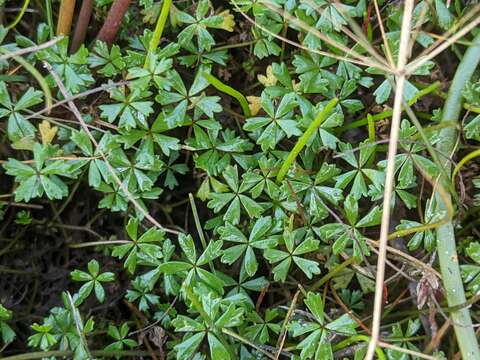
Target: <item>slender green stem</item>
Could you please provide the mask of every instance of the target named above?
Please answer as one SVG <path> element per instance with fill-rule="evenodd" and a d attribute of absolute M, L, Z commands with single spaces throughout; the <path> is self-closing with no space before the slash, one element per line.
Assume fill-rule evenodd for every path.
<path fill-rule="evenodd" d="M 45 0 L 46 13 L 47 17 L 47 23 L 49 27 L 50 40 L 54 38 L 54 29 L 53 16 L 51 0 Z"/>
<path fill-rule="evenodd" d="M 58 350 L 56 351 L 43 351 L 27 353 L 5 357 L 2 357 L 1 360 L 29 360 L 46 358 L 53 357 L 71 357 L 74 353 L 71 351 L 66 351 Z M 90 355 L 97 357 L 140 357 L 145 356 L 147 357 L 151 355 L 151 353 L 147 351 L 135 350 L 98 350 L 96 351 L 92 351 Z"/>
<path fill-rule="evenodd" d="M 157 49 L 161 39 L 163 32 L 169 13 L 172 2 L 172 0 L 164 0 L 159 17 L 157 21 L 155 29 L 153 35 L 149 44 L 148 54 L 153 53 Z M 149 61 L 149 56 L 147 55 L 144 66 L 147 69 Z"/>
<path fill-rule="evenodd" d="M 309 291 L 315 291 L 332 278 L 334 277 L 345 268 L 352 264 L 352 263 L 356 262 L 357 259 L 355 257 L 351 257 L 349 258 L 343 262 L 337 265 L 325 275 L 312 285 L 312 286 Z"/>
<path fill-rule="evenodd" d="M 250 41 L 247 41 L 239 43 L 223 45 L 212 49 L 212 52 L 231 49 L 236 48 L 248 46 L 252 45 L 259 41 L 260 40 L 254 40 Z"/>
<path fill-rule="evenodd" d="M 52 105 L 52 97 L 50 89 L 45 79 L 36 68 L 20 56 L 15 55 L 11 57 L 22 66 L 36 79 L 40 86 L 44 94 L 45 100 L 45 105 L 47 109 L 51 109 Z M 4 54 L 9 54 L 11 53 L 7 50 L 3 48 L 0 51 L 0 52 Z"/>
<path fill-rule="evenodd" d="M 444 181 L 441 183 L 444 183 L 446 188 L 448 188 L 455 201 L 458 202 L 458 197 L 455 191 L 455 187 L 448 181 L 449 175 L 446 170 L 443 166 L 439 159 L 435 150 L 429 139 L 424 131 L 422 126 L 409 105 L 405 101 L 404 103 L 405 111 L 415 126 L 431 157 L 437 168 L 440 173 L 441 177 Z"/>
<path fill-rule="evenodd" d="M 368 131 L 369 139 L 370 142 L 375 142 L 375 123 L 371 114 L 367 114 Z"/>
<path fill-rule="evenodd" d="M 256 344 L 247 339 L 232 331 L 227 328 L 222 328 L 222 332 L 227 335 L 231 336 L 231 337 L 236 339 L 262 353 L 269 358 L 275 360 L 275 356 L 273 356 L 270 352 L 266 351 Z"/>
<path fill-rule="evenodd" d="M 290 152 L 286 160 L 281 167 L 277 176 L 277 182 L 281 182 L 284 178 L 288 170 L 298 155 L 307 143 L 310 138 L 313 134 L 327 118 L 331 111 L 338 104 L 338 99 L 334 98 L 328 103 L 309 126 L 304 133 L 298 140 L 294 147 Z"/>
<path fill-rule="evenodd" d="M 27 9 L 30 2 L 30 0 L 24 0 L 22 7 L 20 10 L 20 11 L 14 21 L 6 27 L 7 32 L 8 31 L 12 29 L 20 22 L 24 15 Z"/>
<path fill-rule="evenodd" d="M 437 249 L 443 282 L 449 308 L 466 302 L 459 265 L 453 223 L 449 222 L 439 227 L 436 232 L 437 242 Z M 447 98 L 444 105 L 441 122 L 458 122 L 463 102 L 462 90 L 473 74 L 480 60 L 480 34 L 477 34 L 472 44 L 466 51 L 457 69 L 449 90 Z M 451 316 L 459 348 L 463 359 L 480 360 L 480 351 L 477 338 L 473 327 L 469 310 L 464 308 L 457 311 L 452 312 Z M 436 146 L 439 151 L 451 155 L 455 150 L 457 138 L 457 131 L 455 127 L 449 127 L 441 130 L 439 134 L 439 140 Z M 445 204 L 441 197 L 436 194 L 437 204 L 435 213 L 444 210 Z M 451 172 L 451 163 L 447 160 L 442 163 L 447 172 Z"/>
<path fill-rule="evenodd" d="M 454 169 L 452 175 L 452 180 L 451 178 L 452 183 L 453 183 L 456 176 L 465 163 L 479 156 L 480 156 L 480 149 L 478 149 L 468 154 L 460 160 Z"/>
<path fill-rule="evenodd" d="M 189 199 L 193 214 L 196 228 L 201 242 L 204 250 L 207 248 L 207 244 L 201 224 L 197 209 L 193 195 L 189 192 Z M 212 261 L 213 260 L 209 260 L 209 266 L 213 273 L 215 273 L 215 268 Z"/>
<path fill-rule="evenodd" d="M 208 82 L 218 90 L 231 96 L 235 98 L 239 102 L 246 117 L 250 117 L 251 115 L 250 109 L 247 101 L 245 97 L 240 92 L 229 86 L 225 84 L 218 79 L 212 75 L 207 73 L 203 73 L 203 75 Z"/>
<path fill-rule="evenodd" d="M 417 93 L 407 102 L 410 107 L 417 102 L 421 98 L 437 90 L 441 83 L 437 81 L 425 88 L 421 90 Z M 352 129 L 364 126 L 368 124 L 368 119 L 366 117 L 355 121 L 347 125 L 340 127 L 336 130 L 339 134 L 346 131 Z M 393 113 L 392 109 L 379 113 L 372 116 L 372 120 L 375 122 L 391 117 Z"/>
<path fill-rule="evenodd" d="M 105 240 L 107 241 L 102 241 L 88 242 L 73 244 L 68 245 L 69 248 L 79 248 L 90 247 L 106 245 L 125 244 L 131 243 L 130 241 L 124 240 Z"/>
<path fill-rule="evenodd" d="M 361 342 L 369 343 L 370 339 L 370 337 L 366 335 L 354 335 L 344 340 L 339 342 L 333 346 L 333 351 L 337 351 L 349 346 L 352 344 L 356 343 Z M 382 349 L 378 346 L 375 348 L 375 352 L 378 358 L 378 360 L 387 360 L 385 354 Z"/>
<path fill-rule="evenodd" d="M 207 247 L 207 245 L 203 231 L 200 221 L 198 213 L 193 195 L 189 192 L 189 199 L 193 214 L 194 215 L 194 219 L 198 234 L 199 234 L 200 240 L 204 249 L 204 251 Z"/>

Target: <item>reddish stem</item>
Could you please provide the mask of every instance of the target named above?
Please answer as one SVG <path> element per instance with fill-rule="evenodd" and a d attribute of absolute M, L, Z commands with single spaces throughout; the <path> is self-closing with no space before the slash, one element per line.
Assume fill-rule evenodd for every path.
<path fill-rule="evenodd" d="M 93 0 L 83 0 L 80 11 L 79 16 L 75 28 L 72 40 L 70 50 L 72 54 L 77 51 L 83 43 L 84 43 L 93 8 Z"/>
<path fill-rule="evenodd" d="M 112 44 L 118 32 L 123 19 L 126 12 L 132 0 L 115 0 L 110 9 L 104 23 L 97 36 L 97 40 L 103 41 L 110 45 Z"/>

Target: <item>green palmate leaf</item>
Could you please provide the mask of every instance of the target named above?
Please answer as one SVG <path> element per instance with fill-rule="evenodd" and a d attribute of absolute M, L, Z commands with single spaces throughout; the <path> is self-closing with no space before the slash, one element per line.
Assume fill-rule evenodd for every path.
<path fill-rule="evenodd" d="M 263 211 L 263 207 L 254 200 L 243 194 L 247 191 L 250 184 L 244 181 L 240 182 L 238 175 L 238 170 L 237 166 L 228 166 L 222 174 L 231 192 L 215 193 L 210 194 L 211 199 L 208 203 L 208 207 L 213 209 L 215 213 L 219 212 L 226 207 L 227 208 L 223 216 L 223 219 L 235 225 L 239 223 L 241 215 L 241 209 L 244 209 L 248 216 L 256 218 L 260 216 Z"/>
<path fill-rule="evenodd" d="M 128 269 L 130 273 L 134 273 L 138 262 L 149 261 L 155 262 L 156 259 L 163 258 L 162 249 L 160 244 L 164 239 L 164 231 L 155 228 L 151 228 L 145 232 L 140 236 L 138 236 L 138 220 L 131 218 L 126 228 L 128 234 L 131 240 L 126 244 L 119 245 L 114 248 L 112 252 L 112 256 L 117 257 L 121 259 L 125 258 L 124 267 Z"/>
<path fill-rule="evenodd" d="M 123 323 L 121 327 L 117 327 L 113 325 L 109 325 L 107 334 L 115 340 L 115 341 L 107 346 L 104 350 L 109 351 L 122 350 L 126 348 L 133 348 L 138 345 L 136 341 L 132 339 L 127 338 L 129 332 L 129 328 L 127 324 Z"/>
<path fill-rule="evenodd" d="M 419 351 L 418 347 L 411 342 L 402 340 L 400 339 L 407 339 L 415 336 L 421 327 L 421 323 L 419 319 L 413 320 L 415 321 L 409 320 L 405 332 L 400 324 L 395 324 L 392 328 L 392 333 L 391 337 L 400 340 L 398 345 L 403 348 L 413 351 Z M 396 359 L 405 359 L 405 353 L 400 352 L 395 350 L 387 349 L 386 351 L 389 358 Z"/>
<path fill-rule="evenodd" d="M 232 264 L 241 257 L 243 258 L 242 263 L 242 268 L 246 273 L 250 277 L 254 276 L 258 269 L 258 261 L 254 250 L 261 251 L 277 246 L 278 238 L 273 235 L 269 235 L 272 225 L 272 221 L 271 217 L 261 217 L 255 222 L 248 238 L 237 228 L 228 223 L 223 227 L 218 230 L 222 240 L 232 242 L 237 244 L 223 251 L 221 261 L 228 264 Z"/>
<path fill-rule="evenodd" d="M 69 55 L 68 47 L 69 43 L 68 37 L 65 37 L 53 46 L 35 53 L 38 59 L 46 61 L 51 64 L 56 73 L 59 75 L 66 88 L 70 93 L 75 94 L 83 90 L 89 85 L 94 82 L 94 80 L 87 66 L 89 51 L 83 44 L 76 53 Z M 47 78 L 53 87 L 57 85 L 50 74 Z"/>
<path fill-rule="evenodd" d="M 29 121 L 25 119 L 25 111 L 34 106 L 42 102 L 42 92 L 29 88 L 19 99 L 16 103 L 12 103 L 7 87 L 5 82 L 0 82 L 0 109 L 0 118 L 7 118 L 7 133 L 10 140 L 14 145 L 20 142 L 24 142 L 28 140 L 32 141 L 35 137 L 36 129 Z"/>
<path fill-rule="evenodd" d="M 286 250 L 268 249 L 264 252 L 264 257 L 272 264 L 279 263 L 273 268 L 274 278 L 277 281 L 285 281 L 291 265 L 293 261 L 300 270 L 310 279 L 312 278 L 313 274 L 319 274 L 320 270 L 317 262 L 312 260 L 306 259 L 301 255 L 304 255 L 316 251 L 319 246 L 319 241 L 309 237 L 305 237 L 306 232 L 302 229 L 300 229 L 293 231 L 287 229 L 284 231 L 283 238 Z M 299 245 L 295 246 L 296 242 Z"/>
<path fill-rule="evenodd" d="M 103 105 L 100 106 L 102 118 L 106 118 L 109 123 L 117 122 L 120 128 L 131 129 L 141 125 L 148 128 L 147 117 L 154 112 L 153 111 L 152 106 L 154 102 L 146 100 L 151 94 L 147 91 L 142 91 L 136 88 L 134 89 L 127 95 L 125 89 L 117 88 L 111 89 L 110 97 L 118 103 Z"/>
<path fill-rule="evenodd" d="M 11 311 L 6 308 L 1 304 L 0 305 L 0 335 L 2 340 L 4 344 L 8 344 L 12 342 L 15 338 L 15 333 L 11 327 L 6 323 L 12 319 L 12 311 Z"/>
<path fill-rule="evenodd" d="M 221 295 L 224 292 L 223 288 L 225 284 L 223 280 L 212 273 L 202 268 L 204 266 L 221 255 L 222 241 L 211 241 L 202 254 L 198 257 L 195 245 L 193 239 L 190 235 L 180 234 L 179 237 L 179 243 L 186 261 L 167 261 L 159 266 L 159 270 L 164 273 L 169 275 L 176 274 L 184 279 L 183 286 L 193 286 L 198 283 L 201 283 L 209 287 Z"/>
<path fill-rule="evenodd" d="M 334 333 L 338 333 L 347 336 L 354 335 L 357 324 L 347 313 L 338 318 L 327 323 L 324 314 L 324 306 L 321 295 L 310 292 L 306 295 L 305 304 L 313 316 L 314 321 L 295 321 L 290 324 L 289 328 L 292 332 L 294 337 L 307 335 L 296 347 L 301 350 L 300 359 L 333 359 L 333 352 L 330 341 L 328 339 L 329 334 Z"/>
<path fill-rule="evenodd" d="M 73 161 L 49 160 L 56 153 L 56 148 L 49 145 L 43 146 L 37 143 L 33 147 L 34 161 L 34 165 L 28 165 L 14 159 L 9 159 L 3 166 L 8 174 L 14 176 L 16 180 L 19 184 L 16 190 L 15 197 L 16 201 L 29 201 L 33 198 L 40 197 L 46 194 L 49 199 L 60 199 L 68 195 L 68 187 L 60 177 L 76 178 L 79 175 L 80 169 L 85 163 L 84 161 Z"/>
<path fill-rule="evenodd" d="M 463 280 L 467 286 L 467 288 L 474 296 L 480 292 L 480 243 L 476 242 L 471 242 L 466 250 L 467 255 L 476 263 L 474 264 L 469 264 L 461 265 L 462 277 Z"/>
<path fill-rule="evenodd" d="M 371 254 L 365 239 L 360 230 L 362 228 L 367 227 L 371 227 L 379 225 L 381 221 L 381 209 L 377 206 L 373 207 L 365 216 L 359 218 L 359 212 L 358 203 L 353 194 L 349 194 L 344 202 L 345 215 L 349 224 L 333 223 L 324 225 L 320 227 L 319 232 L 322 239 L 327 240 L 333 240 L 334 242 L 332 247 L 334 254 L 338 254 L 344 251 L 348 248 L 352 248 L 352 254 L 356 257 L 360 258 L 363 256 Z"/>
<path fill-rule="evenodd" d="M 164 121 L 169 129 L 184 125 L 189 122 L 190 116 L 190 109 L 193 109 L 193 117 L 196 121 L 204 114 L 210 118 L 223 109 L 218 103 L 221 97 L 215 96 L 208 96 L 202 91 L 210 85 L 204 77 L 203 73 L 209 73 L 210 69 L 206 66 L 200 66 L 197 72 L 194 81 L 188 91 L 181 77 L 177 71 L 170 71 L 167 79 L 169 86 L 169 90 L 161 90 L 159 94 L 155 97 L 156 101 L 165 107 L 163 117 Z"/>
<path fill-rule="evenodd" d="M 105 299 L 105 292 L 101 283 L 114 281 L 115 277 L 113 273 L 109 272 L 99 273 L 99 265 L 96 260 L 92 260 L 87 264 L 88 269 L 88 273 L 79 270 L 75 270 L 71 272 L 71 276 L 73 281 L 82 282 L 86 282 L 79 290 L 78 296 L 76 300 L 76 306 L 80 305 L 91 293 L 93 289 L 96 297 L 99 302 L 103 303 Z"/>
<path fill-rule="evenodd" d="M 105 42 L 97 41 L 94 46 L 92 52 L 88 58 L 88 63 L 90 67 L 95 68 L 99 68 L 97 71 L 107 77 L 112 77 L 118 74 L 125 68 L 126 64 L 122 57 L 121 51 L 119 45 L 113 45 L 110 50 Z"/>
<path fill-rule="evenodd" d="M 167 79 L 168 72 L 172 66 L 172 59 L 166 58 L 158 58 L 157 54 L 149 53 L 147 56 L 147 67 L 133 67 L 128 70 L 128 78 L 133 80 L 130 88 L 136 88 L 147 89 L 154 85 L 159 89 L 169 90 L 170 85 Z M 173 55 L 170 52 L 169 55 Z"/>
<path fill-rule="evenodd" d="M 191 292 L 188 296 L 192 299 L 197 299 L 194 309 L 201 314 L 196 320 L 180 315 L 172 321 L 176 331 L 187 333 L 182 342 L 176 345 L 177 359 L 183 359 L 183 356 L 191 356 L 198 348 L 203 340 L 207 337 L 209 348 L 209 352 L 212 359 L 231 359 L 231 351 L 226 347 L 229 347 L 221 335 L 221 329 L 242 325 L 243 319 L 243 315 L 244 309 L 235 305 L 234 303 L 216 296 L 211 292 L 204 293 L 200 301 L 196 293 Z"/>
<path fill-rule="evenodd" d="M 152 290 L 149 285 L 140 278 L 136 278 L 132 283 L 132 289 L 127 290 L 127 292 L 125 296 L 128 301 L 133 302 L 138 301 L 138 308 L 142 311 L 147 311 L 151 306 L 155 306 L 159 304 L 160 297 L 152 293 Z"/>
<path fill-rule="evenodd" d="M 198 168 L 206 171 L 211 176 L 215 176 L 222 172 L 234 161 L 244 169 L 250 168 L 254 162 L 251 156 L 243 154 L 247 151 L 252 149 L 253 145 L 247 140 L 237 136 L 234 131 L 227 129 L 220 132 L 221 126 L 217 121 L 213 120 L 203 120 L 197 121 L 193 127 L 194 138 L 187 139 L 187 144 L 196 150 L 194 157 L 195 164 Z"/>
<path fill-rule="evenodd" d="M 344 189 L 351 184 L 350 194 L 351 194 L 357 199 L 368 195 L 367 180 L 375 189 L 381 189 L 384 179 L 384 174 L 380 171 L 366 167 L 370 158 L 374 156 L 376 145 L 367 142 L 361 143 L 358 158 L 355 154 L 350 144 L 340 144 L 340 148 L 342 151 L 342 159 L 356 169 L 342 173 L 335 178 L 337 187 Z"/>

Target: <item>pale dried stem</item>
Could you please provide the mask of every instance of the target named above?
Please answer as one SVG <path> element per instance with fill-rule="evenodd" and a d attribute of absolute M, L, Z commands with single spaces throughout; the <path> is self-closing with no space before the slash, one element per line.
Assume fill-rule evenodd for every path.
<path fill-rule="evenodd" d="M 419 358 L 431 360 L 439 360 L 439 358 L 435 356 L 428 355 L 418 352 L 389 343 L 383 341 L 379 341 L 378 343 L 381 347 L 388 348 L 392 350 L 411 355 Z"/>
<path fill-rule="evenodd" d="M 387 246 L 387 252 L 397 256 L 404 259 L 403 261 L 410 264 L 415 268 L 418 268 L 422 270 L 431 274 L 440 279 L 441 277 L 440 273 L 436 270 L 430 266 L 410 255 L 402 251 L 390 246 Z M 379 242 L 371 239 L 367 239 L 368 244 L 373 247 L 379 247 Z"/>
<path fill-rule="evenodd" d="M 379 249 L 377 264 L 377 269 L 372 327 L 372 334 L 365 360 L 372 360 L 379 340 L 383 297 L 383 286 L 385 275 L 385 268 L 390 220 L 391 203 L 395 170 L 395 159 L 397 152 L 399 130 L 401 118 L 404 86 L 406 78 L 405 73 L 405 66 L 407 62 L 408 50 L 410 34 L 410 29 L 414 4 L 414 0 L 406 0 L 404 6 L 404 11 L 401 29 L 399 53 L 397 63 L 397 77 L 393 110 L 390 134 L 390 140 L 388 152 L 384 194 L 383 199 L 383 204 L 382 221 L 380 230 Z"/>
<path fill-rule="evenodd" d="M 347 27 L 343 26 L 339 29 L 343 32 L 349 37 L 356 43 L 360 44 L 365 50 L 381 64 L 388 65 L 385 60 L 370 43 L 366 37 L 362 30 L 358 25 L 351 17 L 348 13 L 344 11 L 342 4 L 338 0 L 334 0 L 337 5 L 336 8 L 341 14 L 352 28 L 353 32 L 348 29 Z M 310 0 L 304 0 L 307 4 L 313 8 L 321 15 L 324 10 L 319 6 Z"/>
<path fill-rule="evenodd" d="M 459 19 L 459 21 L 455 24 L 442 35 L 440 39 L 436 41 L 427 48 L 422 51 L 417 57 L 418 58 L 426 55 L 442 43 L 442 40 L 448 39 L 452 34 L 472 18 L 473 18 L 480 9 L 480 5 L 477 5 L 463 17 Z"/>
<path fill-rule="evenodd" d="M 377 17 L 380 30 L 385 49 L 386 54 L 389 65 L 393 68 L 395 65 L 394 66 L 394 61 L 390 47 L 390 46 L 387 39 L 384 27 L 383 22 L 377 0 L 374 0 L 374 4 L 376 15 Z"/>
<path fill-rule="evenodd" d="M 128 199 L 143 216 L 159 229 L 171 234 L 180 235 L 179 231 L 166 228 L 161 225 L 138 203 L 118 176 L 114 169 L 109 162 L 104 152 L 100 149 L 98 143 L 91 133 L 87 125 L 83 119 L 80 112 L 73 101 L 69 99 L 68 104 L 70 109 L 79 122 L 81 126 L 92 142 L 105 163 L 109 171 L 117 184 L 125 194 Z M 65 98 L 69 98 L 71 96 L 61 80 L 48 62 L 44 62 L 45 66 L 51 74 L 55 81 L 60 91 Z"/>
<path fill-rule="evenodd" d="M 262 3 L 271 10 L 277 13 L 283 17 L 286 21 L 297 26 L 305 31 L 313 34 L 320 39 L 326 43 L 342 51 L 346 54 L 370 66 L 380 69 L 388 73 L 392 73 L 392 71 L 385 62 L 381 63 L 372 59 L 367 57 L 360 54 L 354 50 L 334 40 L 323 34 L 315 28 L 309 25 L 288 13 L 269 1 L 265 0 L 261 0 Z"/>
<path fill-rule="evenodd" d="M 29 47 L 16 50 L 0 56 L 0 61 L 4 61 L 12 57 L 16 56 L 20 56 L 29 53 L 34 52 L 48 48 L 52 46 L 58 42 L 63 38 L 63 36 L 59 36 L 52 39 L 44 43 L 37 45 Z"/>
<path fill-rule="evenodd" d="M 412 33 L 408 49 L 408 52 L 410 55 L 414 45 L 419 33 L 420 33 L 421 28 L 422 24 L 425 19 L 426 15 L 428 14 L 429 4 L 432 1 L 427 1 L 425 4 L 428 6 L 423 6 L 422 10 L 416 22 L 416 24 L 415 28 Z"/>
<path fill-rule="evenodd" d="M 303 50 L 307 52 L 311 52 L 320 55 L 351 63 L 368 67 L 371 66 L 375 66 L 375 64 L 368 63 L 348 57 L 344 56 L 340 56 L 332 53 L 327 52 L 309 48 L 296 42 L 286 38 L 271 31 L 265 27 L 259 24 L 253 19 L 242 11 L 236 2 L 233 0 L 231 1 L 239 13 L 248 21 L 253 25 L 261 30 L 267 34 L 286 43 Z"/>
<path fill-rule="evenodd" d="M 88 90 L 66 98 L 52 105 L 49 109 L 45 108 L 34 113 L 26 117 L 27 120 L 33 118 L 37 117 L 42 114 L 49 111 L 49 110 L 54 108 L 65 104 L 76 99 L 85 97 L 96 93 L 101 92 L 114 88 L 118 86 L 128 85 L 130 83 L 127 81 L 119 81 L 121 82 L 107 84 Z"/>
<path fill-rule="evenodd" d="M 430 52 L 425 55 L 418 58 L 406 66 L 406 71 L 411 74 L 417 69 L 428 61 L 432 59 L 449 47 L 461 38 L 474 29 L 480 24 L 480 17 L 478 17 L 471 22 L 455 34 L 447 38 L 447 40 Z"/>

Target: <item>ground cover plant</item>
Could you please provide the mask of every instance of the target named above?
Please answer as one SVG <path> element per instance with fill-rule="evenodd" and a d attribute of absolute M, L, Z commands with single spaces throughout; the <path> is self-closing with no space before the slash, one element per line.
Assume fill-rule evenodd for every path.
<path fill-rule="evenodd" d="M 447 0 L 340 0 L 161 0 L 38 0 L 0 1 L 0 358 L 5 359 L 271 359 L 479 359 L 480 287 L 480 176 L 478 170 L 480 131 L 480 6 L 475 1 Z"/>

